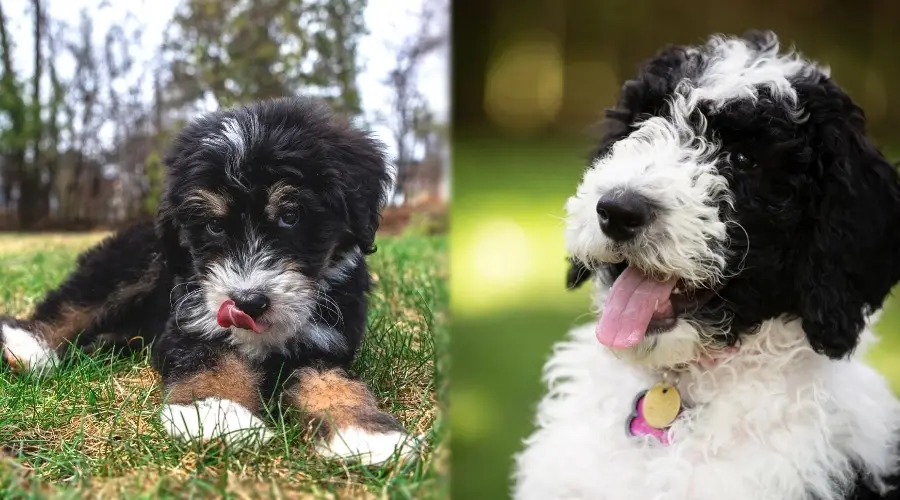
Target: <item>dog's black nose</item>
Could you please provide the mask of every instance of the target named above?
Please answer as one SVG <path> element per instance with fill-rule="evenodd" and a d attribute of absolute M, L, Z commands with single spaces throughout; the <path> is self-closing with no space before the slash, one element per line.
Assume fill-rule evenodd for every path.
<path fill-rule="evenodd" d="M 264 313 L 269 308 L 269 301 L 266 295 L 259 293 L 243 293 L 241 294 L 236 294 L 233 298 L 236 307 L 254 319 L 256 319 Z"/>
<path fill-rule="evenodd" d="M 653 213 L 652 206 L 646 198 L 638 194 L 628 192 L 603 195 L 599 200 L 596 208 L 601 229 L 607 236 L 616 241 L 621 242 L 631 239 L 643 228 L 650 223 Z"/>

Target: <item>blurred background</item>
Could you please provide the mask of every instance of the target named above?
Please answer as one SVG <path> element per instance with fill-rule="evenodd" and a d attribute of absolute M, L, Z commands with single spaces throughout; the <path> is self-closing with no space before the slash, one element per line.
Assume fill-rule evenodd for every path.
<path fill-rule="evenodd" d="M 387 146 L 397 166 L 399 182 L 383 229 L 396 232 L 418 212 L 441 220 L 448 194 L 449 38 L 448 0 L 103 0 L 0 0 L 0 230 L 28 231 L 110 229 L 153 215 L 162 182 L 162 157 L 172 135 L 199 112 L 246 103 L 258 99 L 300 94 L 321 96 L 341 112 L 375 130 Z"/>
<path fill-rule="evenodd" d="M 552 345 L 574 325 L 589 321 L 587 291 L 564 291 L 563 205 L 578 183 L 603 109 L 612 105 L 624 80 L 635 75 L 638 64 L 669 43 L 699 43 L 715 32 L 738 34 L 749 28 L 774 29 L 786 45 L 795 44 L 806 55 L 832 67 L 832 75 L 868 113 L 870 133 L 891 159 L 900 160 L 900 66 L 895 47 L 900 47 L 900 3 L 889 0 L 856 1 L 822 0 L 697 0 L 674 2 L 667 0 L 453 0 L 453 26 L 454 186 L 451 266 L 453 322 L 451 412 L 453 443 L 453 490 L 455 498 L 507 498 L 512 455 L 532 428 L 533 409 L 541 394 L 540 371 Z M 900 304 L 891 302 L 879 327 L 884 339 L 871 359 L 900 388 Z"/>

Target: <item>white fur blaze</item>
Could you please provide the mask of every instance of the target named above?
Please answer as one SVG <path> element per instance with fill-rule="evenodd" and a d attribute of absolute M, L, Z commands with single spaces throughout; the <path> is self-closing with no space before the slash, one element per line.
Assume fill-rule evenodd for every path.
<path fill-rule="evenodd" d="M 17 371 L 29 372 L 39 375 L 46 375 L 59 361 L 57 354 L 41 339 L 31 332 L 23 329 L 4 324 L 0 330 L 0 345 L 4 361 L 11 365 Z"/>
<path fill-rule="evenodd" d="M 614 144 L 608 154 L 596 160 L 585 173 L 577 192 L 567 203 L 567 251 L 583 262 L 620 262 L 626 259 L 643 270 L 666 276 L 677 276 L 694 285 L 709 286 L 720 282 L 726 261 L 727 227 L 734 223 L 721 207 L 730 206 L 733 198 L 726 178 L 718 172 L 718 165 L 727 163 L 729 153 L 715 137 L 708 137 L 706 116 L 737 100 L 757 100 L 763 87 L 785 104 L 794 119 L 801 122 L 805 117 L 790 79 L 820 71 L 818 65 L 800 58 L 794 51 L 780 56 L 778 42 L 773 36 L 765 50 L 759 50 L 744 39 L 713 37 L 704 49 L 708 52 L 703 72 L 681 82 L 672 95 L 668 109 L 660 115 L 631 124 L 635 129 L 630 135 Z M 598 199 L 606 193 L 629 190 L 646 198 L 658 209 L 658 219 L 627 246 L 618 245 L 603 234 L 597 221 L 596 206 Z"/>
<path fill-rule="evenodd" d="M 821 68 L 792 51 L 780 56 L 777 39 L 772 35 L 758 43 L 739 38 L 713 37 L 704 47 L 688 50 L 704 62 L 686 64 L 691 68 L 666 97 L 669 104 L 655 115 L 628 124 L 631 133 L 613 143 L 605 155 L 596 158 L 585 172 L 575 194 L 566 203 L 566 247 L 569 255 L 590 267 L 597 263 L 625 263 L 656 277 L 680 279 L 692 288 L 714 289 L 742 270 L 741 248 L 731 246 L 730 232 L 743 232 L 730 181 L 737 156 L 742 154 L 733 143 L 726 142 L 709 118 L 727 111 L 727 106 L 738 101 L 755 102 L 763 98 L 777 101 L 794 121 L 801 122 L 807 118 L 791 81 L 821 72 Z M 708 340 L 726 329 L 730 318 L 724 313 L 702 325 L 682 318 L 666 335 L 650 337 L 621 353 L 623 357 L 650 367 L 672 366 L 692 359 Z M 601 197 L 614 198 L 623 192 L 644 197 L 655 216 L 629 240 L 619 242 L 605 234 L 598 220 L 597 205 Z M 597 282 L 593 309 L 602 310 L 604 296 L 612 283 Z"/>
<path fill-rule="evenodd" d="M 273 435 L 266 425 L 247 408 L 235 402 L 211 397 L 201 400 L 189 405 L 168 404 L 163 407 L 160 417 L 165 429 L 170 436 L 183 441 L 222 439 L 230 445 L 243 445 L 262 444 L 268 441 Z"/>
<path fill-rule="evenodd" d="M 247 229 L 247 242 L 241 250 L 209 265 L 205 277 L 201 280 L 203 293 L 194 295 L 179 304 L 176 313 L 181 327 L 197 332 L 202 336 L 215 336 L 222 331 L 216 320 L 216 312 L 224 301 L 237 292 L 251 292 L 264 293 L 270 302 L 270 308 L 260 320 L 266 324 L 265 333 L 261 335 L 238 327 L 231 327 L 229 341 L 245 356 L 253 360 L 261 360 L 271 352 L 288 353 L 288 345 L 313 312 L 315 295 L 318 291 L 316 283 L 298 271 L 290 270 L 285 261 L 279 259 L 272 247 L 266 244 L 256 229 Z"/>
<path fill-rule="evenodd" d="M 862 362 L 860 353 L 837 363 L 815 353 L 809 346 L 799 322 L 779 319 L 764 323 L 757 334 L 746 338 L 739 351 L 702 370 L 696 365 L 680 375 L 679 387 L 689 407 L 672 427 L 672 441 L 667 447 L 626 436 L 625 425 L 636 395 L 660 380 L 657 372 L 639 369 L 596 344 L 593 323 L 572 330 L 568 340 L 557 345 L 543 372 L 548 392 L 540 403 L 536 417 L 537 430 L 525 440 L 525 449 L 516 458 L 513 499 L 530 500 L 569 498 L 620 500 L 642 499 L 691 500 L 741 500 L 814 498 L 842 500 L 856 468 L 881 476 L 895 469 L 899 403 L 882 377 Z"/>
<path fill-rule="evenodd" d="M 351 461 L 358 461 L 365 465 L 380 465 L 396 457 L 400 459 L 409 459 L 415 456 L 421 440 L 400 431 L 393 431 L 385 433 L 373 433 L 357 427 L 348 427 L 338 431 L 331 439 L 316 446 L 317 453 L 327 458 Z"/>

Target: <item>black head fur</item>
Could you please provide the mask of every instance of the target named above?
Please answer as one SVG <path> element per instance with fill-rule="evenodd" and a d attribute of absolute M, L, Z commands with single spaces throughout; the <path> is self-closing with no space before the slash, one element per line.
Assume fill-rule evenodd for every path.
<path fill-rule="evenodd" d="M 271 231 L 278 229 L 272 220 L 263 220 L 268 191 L 279 181 L 298 188 L 295 198 L 300 217 L 293 229 L 279 237 L 312 275 L 325 264 L 328 257 L 339 255 L 356 245 L 365 253 L 375 252 L 374 241 L 391 179 L 381 143 L 332 113 L 324 104 L 309 98 L 284 98 L 206 115 L 187 126 L 175 140 L 167 157 L 168 176 L 157 217 L 157 228 L 171 266 L 187 271 L 191 251 L 218 244 L 204 229 L 209 220 L 185 203 L 185 198 L 194 189 L 221 191 L 244 207 L 258 225 Z M 211 144 L 210 137 L 220 137 L 229 126 L 244 146 L 242 152 L 227 141 Z M 224 220 L 226 230 L 240 231 L 243 225 L 239 215 Z"/>
<path fill-rule="evenodd" d="M 900 181 L 896 170 L 866 136 L 864 113 L 836 83 L 818 69 L 790 80 L 805 116 L 802 120 L 791 119 L 791 107 L 765 88 L 759 88 L 758 100 L 735 100 L 716 112 L 703 113 L 708 121 L 707 139 L 721 143 L 723 152 L 743 154 L 750 159 L 751 168 L 741 169 L 724 161 L 719 168 L 734 195 L 733 225 L 729 226 L 727 281 L 697 317 L 715 322 L 731 318 L 724 343 L 735 344 L 741 335 L 752 333 L 765 320 L 783 315 L 799 318 L 814 350 L 833 358 L 843 357 L 855 348 L 867 313 L 879 308 L 900 276 Z M 630 135 L 637 121 L 652 116 L 665 116 L 676 85 L 703 70 L 707 55 L 702 48 L 668 47 L 642 66 L 636 78 L 625 82 L 617 105 L 606 112 L 605 132 L 592 158 L 603 157 L 616 142 Z M 770 48 L 777 39 L 769 32 L 750 32 L 742 37 L 758 48 Z M 572 258 L 567 284 L 571 288 L 585 282 L 585 265 Z M 615 275 L 625 268 L 619 265 L 606 265 L 604 269 Z"/>

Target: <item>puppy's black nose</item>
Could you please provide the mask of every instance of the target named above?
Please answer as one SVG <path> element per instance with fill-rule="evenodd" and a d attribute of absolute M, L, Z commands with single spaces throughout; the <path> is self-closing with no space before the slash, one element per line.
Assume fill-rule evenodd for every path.
<path fill-rule="evenodd" d="M 632 238 L 643 228 L 649 224 L 653 215 L 652 206 L 646 198 L 641 195 L 625 191 L 627 192 L 608 194 L 600 198 L 596 208 L 601 229 L 606 235 L 615 241 L 623 242 Z"/>
<path fill-rule="evenodd" d="M 236 294 L 233 298 L 236 307 L 254 319 L 256 319 L 264 313 L 269 308 L 269 301 L 266 295 L 259 293 L 242 293 L 240 294 Z"/>

